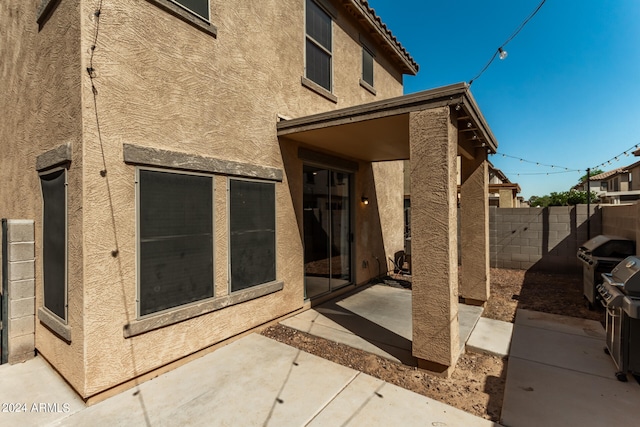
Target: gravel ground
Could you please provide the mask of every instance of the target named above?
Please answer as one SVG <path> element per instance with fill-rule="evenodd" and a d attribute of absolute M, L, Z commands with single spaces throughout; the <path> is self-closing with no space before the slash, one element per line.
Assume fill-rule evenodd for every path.
<path fill-rule="evenodd" d="M 262 330 L 262 334 L 276 340 L 404 388 L 443 402 L 475 415 L 498 422 L 503 400 L 508 359 L 468 352 L 461 355 L 453 374 L 450 378 L 441 378 L 409 366 L 396 363 L 372 354 L 295 330 L 278 324 Z M 514 321 L 516 309 L 520 308 L 602 321 L 603 313 L 589 311 L 582 300 L 582 275 L 553 274 L 504 269 L 491 269 L 491 295 L 482 317 L 510 322 Z M 406 280 L 386 281 L 393 286 L 411 286 Z"/>

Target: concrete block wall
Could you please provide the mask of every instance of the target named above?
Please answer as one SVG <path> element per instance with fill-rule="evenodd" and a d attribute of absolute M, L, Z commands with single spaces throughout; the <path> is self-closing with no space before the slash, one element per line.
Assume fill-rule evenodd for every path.
<path fill-rule="evenodd" d="M 587 229 L 587 219 L 590 218 L 590 236 L 593 237 L 602 233 L 600 208 L 596 206 L 590 206 L 590 215 L 587 215 L 586 205 L 540 208 L 490 208 L 490 246 L 491 266 L 499 268 L 526 269 L 535 269 L 558 272 L 579 272 L 582 267 L 576 256 L 578 247 L 588 240 Z"/>
<path fill-rule="evenodd" d="M 11 364 L 23 362 L 33 357 L 35 349 L 35 241 L 34 220 L 6 220 L 6 233 L 2 236 L 6 250 L 6 259 L 2 260 L 4 264 L 3 272 L 6 276 L 6 295 L 2 296 L 6 299 L 7 315 L 7 334 L 8 338 L 7 361 Z"/>

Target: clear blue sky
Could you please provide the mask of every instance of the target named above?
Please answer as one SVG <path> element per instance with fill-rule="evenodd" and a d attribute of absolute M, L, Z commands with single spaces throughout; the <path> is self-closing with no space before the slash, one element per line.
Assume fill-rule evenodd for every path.
<path fill-rule="evenodd" d="M 487 71 L 473 83 L 471 90 L 499 144 L 498 152 L 535 162 L 582 170 L 578 172 L 557 174 L 558 168 L 542 167 L 499 155 L 489 156 L 492 163 L 506 173 L 512 182 L 519 182 L 524 197 L 568 190 L 587 169 L 607 161 L 640 142 L 640 0 L 547 0 L 539 12 L 505 48 L 509 56 L 504 60 L 496 59 Z M 405 94 L 473 79 L 497 49 L 538 5 L 541 0 L 457 0 L 453 1 L 413 0 L 368 0 L 371 6 L 420 65 L 418 76 L 405 76 Z M 619 161 L 601 168 L 608 170 L 634 163 L 639 157 L 623 157 Z"/>

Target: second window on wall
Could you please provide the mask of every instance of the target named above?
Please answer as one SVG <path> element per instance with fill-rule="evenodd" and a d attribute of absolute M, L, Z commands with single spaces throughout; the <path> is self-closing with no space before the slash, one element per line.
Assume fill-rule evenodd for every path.
<path fill-rule="evenodd" d="M 275 224 L 275 183 L 236 179 L 229 179 L 229 220 L 230 274 L 231 292 L 237 291 L 266 283 L 276 281 L 275 255 L 276 247 Z"/>
<path fill-rule="evenodd" d="M 319 85 L 328 91 L 332 91 L 332 21 L 330 16 L 313 0 L 306 0 L 306 62 L 305 67 L 306 73 L 306 77 Z"/>

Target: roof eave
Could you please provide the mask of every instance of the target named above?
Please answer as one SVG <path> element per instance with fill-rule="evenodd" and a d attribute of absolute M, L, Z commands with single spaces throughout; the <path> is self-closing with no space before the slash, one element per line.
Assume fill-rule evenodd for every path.
<path fill-rule="evenodd" d="M 346 0 L 344 3 L 346 7 L 351 6 L 361 17 L 364 24 L 373 30 L 383 43 L 388 50 L 395 58 L 399 63 L 404 74 L 415 75 L 419 72 L 419 66 L 409 53 L 391 33 L 389 29 L 382 22 L 379 16 L 376 15 L 374 10 L 368 6 L 367 0 Z"/>

